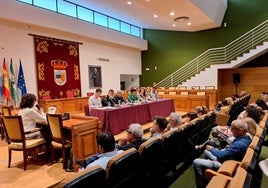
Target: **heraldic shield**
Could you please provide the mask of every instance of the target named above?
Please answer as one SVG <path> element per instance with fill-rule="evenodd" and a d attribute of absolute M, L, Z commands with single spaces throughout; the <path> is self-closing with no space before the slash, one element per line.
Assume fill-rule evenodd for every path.
<path fill-rule="evenodd" d="M 58 70 L 54 69 L 54 80 L 57 85 L 61 86 L 65 84 L 67 80 L 66 70 Z"/>

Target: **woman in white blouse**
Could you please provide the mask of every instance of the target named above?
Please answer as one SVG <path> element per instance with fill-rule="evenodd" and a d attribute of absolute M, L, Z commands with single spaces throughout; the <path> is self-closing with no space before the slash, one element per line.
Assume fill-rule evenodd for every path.
<path fill-rule="evenodd" d="M 47 122 L 46 115 L 37 103 L 37 99 L 35 95 L 29 93 L 22 96 L 20 104 L 20 108 L 18 114 L 19 115 L 22 117 L 23 127 L 24 125 L 24 132 L 26 132 L 30 134 L 25 134 L 26 139 L 34 139 L 42 137 L 41 134 L 41 132 L 37 129 L 36 128 L 36 123 L 43 123 Z"/>

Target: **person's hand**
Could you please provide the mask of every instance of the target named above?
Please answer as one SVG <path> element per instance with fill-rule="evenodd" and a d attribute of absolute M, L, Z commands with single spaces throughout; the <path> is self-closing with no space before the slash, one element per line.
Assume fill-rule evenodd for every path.
<path fill-rule="evenodd" d="M 123 137 L 124 138 L 120 138 L 118 142 L 118 144 L 120 147 L 126 145 L 127 143 L 127 138 Z"/>
<path fill-rule="evenodd" d="M 210 151 L 213 147 L 214 146 L 208 145 L 206 145 L 206 150 Z"/>

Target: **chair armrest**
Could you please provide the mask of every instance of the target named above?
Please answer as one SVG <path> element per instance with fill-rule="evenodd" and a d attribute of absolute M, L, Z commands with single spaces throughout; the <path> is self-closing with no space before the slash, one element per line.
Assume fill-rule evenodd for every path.
<path fill-rule="evenodd" d="M 227 176 L 216 171 L 209 169 L 206 170 L 204 176 L 205 174 L 205 177 L 210 179 L 214 177 L 212 176 L 220 176 L 224 177 L 229 180 L 232 180 L 233 178 L 229 176 Z"/>

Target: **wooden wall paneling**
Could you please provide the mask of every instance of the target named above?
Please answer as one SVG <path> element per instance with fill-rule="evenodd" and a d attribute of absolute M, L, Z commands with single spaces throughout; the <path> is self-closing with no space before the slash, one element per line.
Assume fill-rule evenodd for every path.
<path fill-rule="evenodd" d="M 256 99 L 260 97 L 262 91 L 268 91 L 268 78 L 267 80 L 268 67 L 254 67 L 252 68 L 247 68 L 227 69 L 223 69 L 219 70 L 218 85 L 220 100 L 221 100 L 226 97 L 231 96 L 235 93 L 235 85 L 232 81 L 232 77 L 233 73 L 240 73 L 240 82 L 237 86 L 238 94 L 243 90 L 249 91 L 247 92 L 251 94 L 251 96 L 250 103 L 255 102 Z"/>

